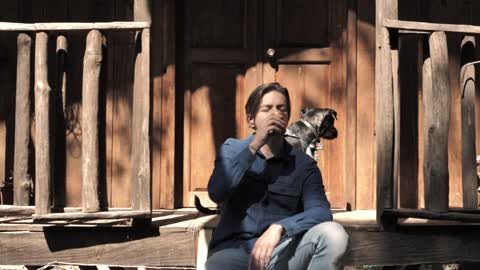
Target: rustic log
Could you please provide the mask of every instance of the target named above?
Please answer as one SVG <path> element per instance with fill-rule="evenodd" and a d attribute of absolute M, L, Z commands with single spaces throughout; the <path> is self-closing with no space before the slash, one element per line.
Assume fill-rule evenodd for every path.
<path fill-rule="evenodd" d="M 51 192 L 51 168 L 50 164 L 51 160 L 50 153 L 50 121 L 49 115 L 50 95 L 51 89 L 48 83 L 47 49 L 48 37 L 46 32 L 37 32 L 35 43 L 35 139 L 36 146 L 35 149 L 35 198 L 36 214 L 45 214 L 50 212 L 52 199 Z"/>
<path fill-rule="evenodd" d="M 103 35 L 97 30 L 91 30 L 87 36 L 85 53 L 84 57 L 83 78 L 82 105 L 82 208 L 83 212 L 96 212 L 100 210 L 98 183 L 99 183 L 99 150 L 98 127 L 98 113 L 100 76 L 102 57 L 102 43 Z"/>
<path fill-rule="evenodd" d="M 377 42 L 376 49 L 375 81 L 376 109 L 376 130 L 375 145 L 376 167 L 377 197 L 377 221 L 382 228 L 386 229 L 396 222 L 395 220 L 385 220 L 383 214 L 383 210 L 394 207 L 393 198 L 393 190 L 394 137 L 394 109 L 393 86 L 392 61 L 389 32 L 382 24 L 384 18 L 397 18 L 398 14 L 397 7 L 397 1 L 390 1 L 376 0 L 376 38 Z"/>
<path fill-rule="evenodd" d="M 388 209 L 384 211 L 386 215 L 391 215 L 395 216 L 399 218 L 414 218 L 434 220 L 446 220 L 468 222 L 480 222 L 480 215 L 477 213 L 472 213 L 450 212 L 438 212 L 422 210 L 414 209 Z"/>
<path fill-rule="evenodd" d="M 136 210 L 151 210 L 151 179 L 149 136 L 150 87 L 150 30 L 148 28 L 136 33 L 137 44 L 139 44 L 135 62 L 134 83 L 133 106 L 132 141 L 133 146 L 132 151 L 131 163 L 132 169 L 131 183 L 132 189 L 132 208 Z M 150 0 L 134 0 L 134 17 L 135 21 L 151 21 L 150 10 Z"/>
<path fill-rule="evenodd" d="M 87 213 L 83 212 L 69 213 L 53 213 L 41 215 L 34 214 L 33 217 L 34 220 L 65 220 L 88 219 L 103 219 L 126 218 L 147 218 L 151 217 L 151 212 L 142 210 L 130 210 L 126 211 L 108 211 Z"/>
<path fill-rule="evenodd" d="M 18 23 L 0 22 L 0 31 L 66 31 L 75 30 L 79 31 L 92 30 L 134 30 L 139 29 L 150 28 L 151 22 L 149 21 L 137 21 L 133 22 L 129 21 L 119 21 L 117 22 L 106 22 L 84 23 L 57 23 L 59 22 L 51 23 L 34 23 L 30 24 Z"/>
<path fill-rule="evenodd" d="M 15 132 L 14 155 L 14 205 L 21 206 L 29 206 L 32 183 L 28 170 L 30 131 L 30 80 L 32 40 L 28 34 L 20 33 L 17 38 L 18 53 L 17 60 L 17 77 L 15 115 Z"/>
<path fill-rule="evenodd" d="M 391 33 L 394 36 L 391 40 L 391 47 L 392 67 L 393 99 L 393 104 L 394 130 L 393 165 L 393 173 L 392 204 L 392 208 L 398 208 L 398 188 L 399 184 L 400 164 L 400 93 L 399 70 L 399 59 L 398 40 L 397 33 Z"/>
<path fill-rule="evenodd" d="M 475 68 L 473 65 L 469 65 L 468 63 L 474 61 L 475 53 L 475 38 L 472 36 L 466 36 L 462 41 L 461 48 L 463 65 L 460 72 L 460 88 L 462 92 L 461 99 L 461 112 L 462 134 L 462 172 L 463 194 L 463 207 L 469 209 L 476 209 L 478 206 L 478 182 L 476 170 L 476 144 L 475 140 L 476 136 L 475 129 L 475 94 L 476 90 L 475 83 Z"/>
<path fill-rule="evenodd" d="M 448 136 L 450 113 L 450 102 L 451 96 L 450 83 L 448 69 L 448 54 L 446 36 L 444 32 L 433 32 L 429 39 L 430 61 L 430 67 L 426 66 L 427 62 L 424 63 L 424 87 L 423 92 L 424 114 L 424 171 L 425 193 L 425 209 L 438 212 L 444 212 L 448 211 L 449 174 L 448 171 Z M 432 73 L 428 74 L 429 67 Z"/>
<path fill-rule="evenodd" d="M 60 89 L 62 105 L 62 111 L 65 116 L 66 99 L 67 79 L 67 74 L 66 59 L 66 55 L 68 52 L 68 41 L 65 35 L 59 35 L 57 38 L 56 50 L 57 54 L 57 88 Z"/>
<path fill-rule="evenodd" d="M 455 24 L 448 24 L 432 23 L 413 21 L 407 21 L 388 19 L 383 20 L 383 25 L 388 28 L 399 29 L 399 30 L 420 32 L 421 35 L 424 32 L 433 32 L 437 31 L 446 32 L 460 33 L 469 34 L 480 34 L 480 26 L 469 25 Z"/>

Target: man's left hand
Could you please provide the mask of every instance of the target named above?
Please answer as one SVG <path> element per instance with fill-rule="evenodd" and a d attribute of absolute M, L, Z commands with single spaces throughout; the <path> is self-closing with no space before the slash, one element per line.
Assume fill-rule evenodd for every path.
<path fill-rule="evenodd" d="M 249 258 L 249 265 L 248 269 L 251 270 L 255 269 L 258 270 L 264 270 L 269 263 L 271 258 L 272 253 L 275 247 L 279 242 L 283 233 L 284 229 L 281 225 L 277 224 L 272 224 L 259 238 L 253 248 Z"/>

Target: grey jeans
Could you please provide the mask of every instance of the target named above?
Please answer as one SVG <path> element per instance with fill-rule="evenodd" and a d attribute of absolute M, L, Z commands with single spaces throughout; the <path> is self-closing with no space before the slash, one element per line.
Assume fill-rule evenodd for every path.
<path fill-rule="evenodd" d="M 306 269 L 309 270 L 330 270 L 343 269 L 342 258 L 347 249 L 348 243 L 348 236 L 344 229 L 340 224 L 333 222 L 324 222 L 313 227 L 304 234 L 300 236 L 289 238 L 279 244 L 273 251 L 271 260 L 266 269 L 271 270 L 289 269 L 294 270 Z M 206 263 L 206 270 L 224 270 L 228 269 L 237 270 L 241 270 L 248 269 L 249 254 L 241 247 L 224 249 L 216 252 L 209 257 Z"/>

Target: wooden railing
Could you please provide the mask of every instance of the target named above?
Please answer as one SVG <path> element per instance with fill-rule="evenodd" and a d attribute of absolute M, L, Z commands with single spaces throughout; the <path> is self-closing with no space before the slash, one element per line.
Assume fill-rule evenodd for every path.
<path fill-rule="evenodd" d="M 377 77 L 376 90 L 377 125 L 376 129 L 377 179 L 377 221 L 385 230 L 396 226 L 398 218 L 414 217 L 418 218 L 480 222 L 480 212 L 478 206 L 475 143 L 475 82 L 474 57 L 475 39 L 472 34 L 480 34 L 480 26 L 441 24 L 396 20 L 396 3 L 391 6 L 382 6 L 383 10 L 377 10 Z M 424 151 L 424 192 L 425 209 L 401 209 L 397 207 L 398 193 L 397 187 L 398 183 L 397 175 L 399 163 L 399 131 L 400 105 L 399 94 L 398 38 L 403 34 L 411 34 L 426 35 L 427 47 L 423 50 L 425 54 L 422 69 L 422 80 L 424 123 L 423 129 L 424 135 L 423 147 Z M 462 43 L 462 53 L 463 65 L 460 71 L 462 133 L 462 164 L 463 208 L 449 209 L 448 137 L 450 118 L 451 96 L 449 73 L 448 53 L 446 33 L 452 32 L 465 34 Z M 380 0 L 376 2 L 384 5 L 397 1 L 384 1 Z"/>
<path fill-rule="evenodd" d="M 0 206 L 0 215 L 19 214 L 33 214 L 33 219 L 66 219 L 135 217 L 142 218 L 151 216 L 151 179 L 149 139 L 150 81 L 150 30 L 151 20 L 148 0 L 134 0 L 134 21 L 126 22 L 84 23 L 35 23 L 29 24 L 0 22 L 0 31 L 11 31 L 18 32 L 18 48 L 15 135 L 14 172 L 14 206 Z M 107 194 L 99 194 L 99 158 L 98 105 L 102 56 L 103 31 L 136 31 L 136 55 L 134 73 L 132 138 L 131 170 L 131 208 L 115 211 L 102 211 L 99 197 Z M 75 31 L 88 31 L 84 56 L 83 74 L 82 107 L 82 208 L 59 213 L 52 213 L 52 197 L 53 191 L 51 169 L 51 151 L 50 106 L 50 88 L 48 80 L 47 47 L 49 35 L 57 34 L 56 50 L 66 52 L 68 45 L 67 34 Z M 32 45 L 32 38 L 35 39 L 34 57 L 35 127 L 35 207 L 28 206 L 29 198 L 33 185 L 28 173 L 28 146 L 30 134 L 30 73 Z M 65 109 L 65 93 L 66 79 L 65 54 L 57 54 L 57 85 L 62 92 L 63 109 Z"/>

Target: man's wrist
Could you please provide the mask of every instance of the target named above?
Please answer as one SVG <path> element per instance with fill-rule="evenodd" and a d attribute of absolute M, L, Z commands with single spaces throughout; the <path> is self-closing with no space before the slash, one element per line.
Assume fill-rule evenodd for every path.
<path fill-rule="evenodd" d="M 283 225 L 279 224 L 274 224 L 276 223 L 272 224 L 271 223 L 271 227 L 275 228 L 275 229 L 280 231 L 282 236 L 283 235 L 285 234 L 285 227 L 284 229 Z"/>

